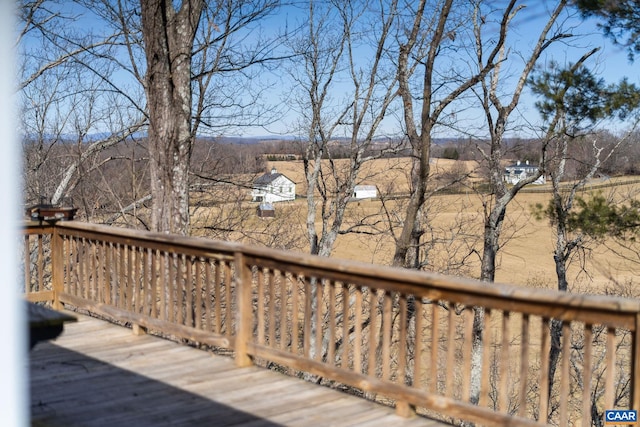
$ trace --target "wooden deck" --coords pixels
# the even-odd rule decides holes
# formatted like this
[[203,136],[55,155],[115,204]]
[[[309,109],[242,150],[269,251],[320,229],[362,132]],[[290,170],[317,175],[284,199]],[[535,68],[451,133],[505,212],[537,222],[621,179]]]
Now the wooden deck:
[[151,336],[136,336],[128,329],[79,315],[78,322],[66,325],[63,334],[52,342],[39,343],[30,353],[31,418],[33,426],[155,426],[319,426],[443,426],[447,424],[419,417],[407,419],[395,415],[393,409],[353,396],[257,367],[237,368],[232,359],[185,346]]

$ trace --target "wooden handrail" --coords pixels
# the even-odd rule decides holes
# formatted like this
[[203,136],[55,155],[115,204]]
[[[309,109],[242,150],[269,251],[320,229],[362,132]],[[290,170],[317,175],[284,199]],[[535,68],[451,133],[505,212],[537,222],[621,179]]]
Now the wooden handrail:
[[[493,425],[591,425],[591,415],[607,409],[639,409],[640,301],[623,298],[573,294],[483,282],[428,273],[333,259],[224,242],[123,229],[70,221],[51,225],[25,224],[25,292],[30,300],[51,299],[53,303],[71,306],[175,337],[234,350],[238,365],[250,364],[252,359],[274,363],[309,376],[317,376],[394,401],[400,413],[409,414],[409,407],[434,417]],[[561,341],[549,339],[551,324],[561,325]],[[552,367],[549,356],[554,350],[560,356]]]

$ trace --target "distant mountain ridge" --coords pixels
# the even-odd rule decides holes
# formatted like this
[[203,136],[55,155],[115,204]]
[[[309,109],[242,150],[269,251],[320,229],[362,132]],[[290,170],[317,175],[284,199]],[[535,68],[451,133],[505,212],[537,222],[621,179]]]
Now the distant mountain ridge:
[[[256,136],[198,136],[196,141],[203,142],[229,144],[250,145],[283,141],[301,141],[302,138],[291,135],[260,135]],[[52,134],[41,137],[34,135],[23,135],[22,140],[26,143],[44,140],[50,142],[64,143],[74,144],[78,142],[78,136],[69,134],[54,135]],[[433,144],[437,145],[456,144],[463,142],[468,142],[470,138],[450,137],[441,137],[432,139]],[[109,133],[97,133],[84,136],[84,143],[91,143],[106,139],[114,135]],[[504,141],[508,146],[511,142],[519,141],[520,142],[532,141],[535,139],[525,138],[505,138]],[[127,137],[127,140],[140,140],[146,138],[146,133],[139,132]],[[390,142],[396,139],[387,137],[374,138],[374,143]],[[340,137],[331,139],[335,142],[350,142],[350,139],[345,137]]]

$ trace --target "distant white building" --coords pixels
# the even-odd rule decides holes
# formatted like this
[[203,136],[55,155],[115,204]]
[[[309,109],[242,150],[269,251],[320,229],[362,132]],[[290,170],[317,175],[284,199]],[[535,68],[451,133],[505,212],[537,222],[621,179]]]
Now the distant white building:
[[358,199],[377,198],[377,187],[374,185],[357,185],[354,187],[353,198]]
[[271,203],[285,201],[295,200],[295,183],[285,176],[273,168],[270,173],[265,174],[255,180],[253,184],[252,197],[252,201]]
[[[516,184],[522,180],[538,174],[539,170],[538,166],[530,164],[527,160],[524,164],[521,161],[517,161],[517,162],[513,164],[506,167],[504,173],[503,177],[504,181],[510,184]],[[544,175],[542,175],[532,184],[538,184],[538,185],[546,183]]]

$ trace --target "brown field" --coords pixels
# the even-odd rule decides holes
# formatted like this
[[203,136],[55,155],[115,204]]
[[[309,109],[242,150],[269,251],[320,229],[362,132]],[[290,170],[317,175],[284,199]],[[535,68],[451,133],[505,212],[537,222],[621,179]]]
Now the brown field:
[[[533,286],[555,287],[555,269],[553,261],[554,233],[548,221],[539,221],[532,217],[531,208],[536,203],[547,204],[551,196],[547,186],[530,186],[529,191],[519,194],[507,209],[507,220],[503,229],[503,248],[499,254],[496,280],[500,282]],[[468,194],[439,195],[434,197],[429,206],[429,215],[433,232],[429,236],[437,241],[428,256],[433,271],[475,277],[479,276],[482,222],[482,196],[469,190]],[[614,253],[620,251],[633,260],[639,261],[639,255],[608,241],[590,244],[589,255],[584,264],[576,258],[570,271],[573,290],[602,292],[605,287],[613,283],[629,284],[634,281],[639,264]],[[254,213],[256,203],[243,203],[241,207],[234,207],[235,212],[221,208],[229,216],[238,215],[238,209],[249,211],[251,217],[247,222],[249,228],[286,232],[289,236],[298,235],[298,250],[308,250],[304,236],[306,209],[306,199],[299,199],[294,202],[276,204],[276,220],[257,219]],[[375,235],[365,234],[348,234],[339,236],[333,253],[335,257],[389,265],[393,250],[393,241],[389,233]],[[408,159],[388,159],[370,162],[361,175],[361,184],[376,184],[382,194],[402,194],[408,191]],[[596,180],[590,185],[604,194],[622,200],[639,197],[640,180],[628,176],[605,181]],[[306,193],[302,161],[270,162],[269,168],[273,167],[297,183],[296,192],[300,195]],[[381,219],[380,211],[383,203],[379,200],[365,200],[351,203],[347,216],[347,222],[352,223],[368,215]],[[432,173],[436,176],[444,174],[452,168],[460,168],[461,163],[470,174],[470,181],[479,181],[474,162],[458,162],[439,159],[432,165]],[[387,209],[401,211],[403,199],[387,201]],[[200,210],[193,223],[214,214]],[[278,222],[278,216],[281,222],[278,226],[267,221]],[[232,240],[241,236],[229,235]],[[315,224],[319,231],[320,221]],[[276,246],[264,241],[269,246]]]

